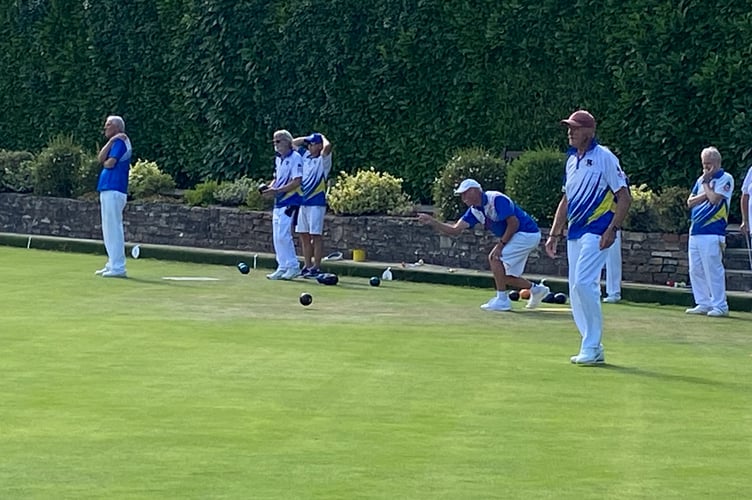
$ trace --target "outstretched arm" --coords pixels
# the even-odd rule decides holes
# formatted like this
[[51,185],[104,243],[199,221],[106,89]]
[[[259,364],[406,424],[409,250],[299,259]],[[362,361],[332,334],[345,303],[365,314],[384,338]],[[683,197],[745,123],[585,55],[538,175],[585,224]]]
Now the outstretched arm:
[[468,223],[460,219],[455,224],[444,223],[437,220],[429,214],[419,213],[418,216],[418,221],[433,228],[442,233],[451,236],[455,236],[461,233],[465,229],[469,227]]

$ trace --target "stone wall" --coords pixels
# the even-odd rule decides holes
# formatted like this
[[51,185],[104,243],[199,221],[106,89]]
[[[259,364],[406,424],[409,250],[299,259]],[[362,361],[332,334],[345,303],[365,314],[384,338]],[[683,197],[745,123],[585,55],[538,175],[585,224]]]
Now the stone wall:
[[[428,263],[458,268],[487,269],[487,255],[495,241],[483,230],[469,231],[457,238],[443,236],[409,218],[387,217],[341,217],[327,216],[325,237],[325,253],[340,250],[349,258],[353,249],[366,250],[367,259],[389,263],[412,262],[422,259]],[[131,203],[127,205],[124,216],[127,242],[176,245],[220,249],[232,249],[272,253],[271,213],[220,207],[203,208],[163,203]],[[0,232],[93,239],[101,239],[99,204],[94,202],[3,193],[0,197]],[[624,280],[664,285],[667,280],[688,281],[687,235],[625,232],[623,236]],[[566,276],[566,248],[562,242],[557,259],[550,259],[545,253],[542,242],[539,251],[532,253],[525,273],[533,275]]]

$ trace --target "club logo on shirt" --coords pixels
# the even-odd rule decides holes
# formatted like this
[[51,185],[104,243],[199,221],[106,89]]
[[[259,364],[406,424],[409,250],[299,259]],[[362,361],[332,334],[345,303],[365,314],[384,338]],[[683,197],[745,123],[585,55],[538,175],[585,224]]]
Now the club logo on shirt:
[[731,189],[731,185],[729,181],[723,188],[723,189],[725,192],[729,192]]
[[586,165],[588,166],[592,166],[593,164],[593,160],[591,159],[587,159],[586,161]]

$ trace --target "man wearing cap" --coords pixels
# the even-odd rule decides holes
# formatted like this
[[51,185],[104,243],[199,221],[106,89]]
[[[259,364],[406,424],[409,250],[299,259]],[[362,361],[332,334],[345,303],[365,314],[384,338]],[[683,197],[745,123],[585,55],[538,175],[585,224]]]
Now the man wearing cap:
[[496,287],[496,295],[485,304],[481,305],[482,309],[490,311],[508,311],[512,309],[511,302],[507,294],[507,288],[530,289],[531,293],[526,308],[535,309],[550,291],[548,287],[532,283],[528,280],[521,277],[529,255],[540,244],[541,234],[535,221],[506,195],[497,191],[483,191],[481,185],[473,179],[464,179],[455,191],[468,207],[462,218],[453,224],[440,222],[428,214],[418,214],[418,220],[447,235],[455,236],[479,223],[500,238],[489,254],[488,258]]
[[295,230],[299,235],[304,260],[303,277],[314,277],[319,274],[323,251],[322,237],[326,207],[326,197],[327,181],[332,165],[331,151],[332,145],[322,133],[314,133],[308,136],[295,138],[292,145],[296,148],[306,145],[307,151],[303,153],[303,175],[301,183],[302,193],[302,201],[297,223]]
[[700,154],[703,174],[696,180],[687,202],[690,211],[691,223],[688,245],[689,275],[692,286],[692,291],[696,306],[686,310],[686,314],[699,314],[714,317],[728,316],[729,312],[725,286],[725,269],[723,263],[723,251],[725,247],[725,237],[730,203],[734,186],[733,177],[721,168],[722,156],[716,147],[706,147]]
[[613,244],[631,203],[626,177],[615,155],[607,148],[599,144],[595,137],[596,122],[592,115],[584,110],[579,110],[560,122],[568,127],[569,146],[562,197],[557,209],[549,237],[545,244],[547,253],[551,258],[555,258],[558,242],[567,226],[567,254],[569,271],[568,275],[572,312],[575,323],[582,337],[579,354],[570,357],[571,363],[588,365],[605,363],[605,354],[601,342],[603,321],[600,297],[600,276],[607,254],[606,250]]
[[300,186],[303,173],[302,157],[293,149],[293,138],[288,130],[279,130],[274,132],[272,141],[275,149],[275,176],[269,187],[261,193],[264,197],[274,196],[274,206],[272,214],[273,240],[278,268],[272,273],[267,275],[267,279],[278,280],[282,279],[287,280],[293,279],[300,275],[300,269],[296,254],[292,231],[300,203]]

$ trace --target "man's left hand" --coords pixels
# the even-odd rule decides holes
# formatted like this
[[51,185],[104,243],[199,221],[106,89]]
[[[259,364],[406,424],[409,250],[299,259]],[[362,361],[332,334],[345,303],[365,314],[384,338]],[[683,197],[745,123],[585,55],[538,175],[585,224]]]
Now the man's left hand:
[[601,237],[600,242],[600,250],[604,250],[610,247],[614,243],[616,235],[616,231],[613,230],[610,226],[606,231]]

